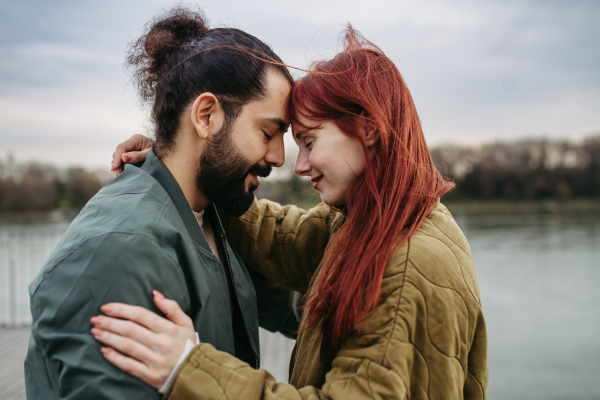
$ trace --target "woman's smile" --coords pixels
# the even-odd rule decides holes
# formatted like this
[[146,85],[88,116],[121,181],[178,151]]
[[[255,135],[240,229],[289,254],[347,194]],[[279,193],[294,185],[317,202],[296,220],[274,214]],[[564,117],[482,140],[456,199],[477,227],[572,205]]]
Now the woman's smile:
[[319,176],[312,178],[311,180],[314,184],[314,189],[317,189],[318,191],[318,186],[319,184],[322,180],[324,176],[323,175],[319,175]]

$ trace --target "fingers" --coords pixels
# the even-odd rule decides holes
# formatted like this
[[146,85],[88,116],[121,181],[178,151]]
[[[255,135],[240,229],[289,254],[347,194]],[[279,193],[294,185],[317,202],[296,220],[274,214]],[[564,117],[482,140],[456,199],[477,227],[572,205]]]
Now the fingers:
[[101,351],[103,355],[107,360],[118,368],[140,379],[150,386],[156,389],[160,389],[166,380],[166,378],[162,379],[151,372],[149,368],[144,364],[136,360],[119,353],[114,349],[103,347]]
[[112,156],[111,168],[111,172],[113,172],[113,176],[115,177],[119,175],[123,170],[123,166],[121,162],[121,159],[116,157],[117,156],[117,152],[115,151]]
[[124,163],[135,164],[139,164],[144,162],[150,149],[150,148],[140,151],[134,151],[128,152],[123,154],[121,158]]
[[171,321],[177,325],[191,328],[192,330],[194,329],[192,321],[190,317],[183,312],[178,303],[172,300],[166,298],[158,291],[155,290],[152,292],[154,297],[154,301],[157,306],[167,317]]
[[177,328],[177,326],[168,320],[159,316],[153,312],[142,307],[129,305],[120,303],[109,303],[100,308],[103,313],[111,317],[124,319],[132,321],[147,328],[156,333],[164,333],[170,336],[175,336]]
[[117,350],[127,356],[132,357],[147,365],[157,364],[157,358],[153,352],[147,347],[131,339],[100,328],[94,327],[91,332],[95,339]]
[[140,343],[148,348],[155,349],[159,346],[158,334],[136,323],[130,321],[104,316],[93,316],[90,321],[94,326],[94,327],[104,331],[108,331],[133,340]]
[[143,153],[136,156],[141,161],[143,161],[148,151],[152,146],[154,141],[142,135],[136,134],[117,146],[116,150],[113,154],[113,159],[111,165],[111,171],[113,171],[114,176],[116,176],[123,171],[123,154],[130,152],[136,152]]

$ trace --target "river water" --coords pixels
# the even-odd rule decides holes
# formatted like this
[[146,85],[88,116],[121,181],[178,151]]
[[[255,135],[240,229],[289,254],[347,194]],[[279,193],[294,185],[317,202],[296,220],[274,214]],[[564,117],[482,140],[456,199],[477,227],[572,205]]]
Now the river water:
[[481,289],[484,314],[488,331],[490,376],[488,394],[490,399],[582,399],[600,399],[600,216],[596,214],[582,213],[559,215],[542,214],[520,215],[455,215],[456,219],[469,241],[474,258]]
[[[488,215],[456,214],[455,218],[469,241],[474,258],[482,293],[482,302],[488,330],[490,376],[488,394],[490,400],[569,399],[600,399],[600,268],[600,215],[589,213],[559,215],[543,214]],[[66,225],[60,223],[42,227],[0,227],[0,323],[28,323],[30,319],[26,287],[58,240]],[[280,336],[261,331],[263,366],[281,380],[287,379],[286,368],[293,342]]]

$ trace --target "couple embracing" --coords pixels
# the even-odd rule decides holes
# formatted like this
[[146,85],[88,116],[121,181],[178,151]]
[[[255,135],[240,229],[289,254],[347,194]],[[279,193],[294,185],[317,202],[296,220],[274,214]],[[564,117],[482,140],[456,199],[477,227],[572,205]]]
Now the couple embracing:
[[[28,399],[198,399],[485,399],[487,382],[487,340],[476,274],[468,243],[447,209],[438,200],[454,187],[435,170],[412,98],[393,62],[350,27],[345,31],[345,49],[331,60],[317,63],[296,83],[279,57],[258,39],[238,29],[208,29],[201,15],[178,7],[148,24],[145,34],[131,47],[128,60],[143,100],[151,102],[156,141],[136,135],[118,147],[112,166],[117,176],[90,201],[75,220],[31,286],[32,332],[25,367]],[[253,198],[259,179],[284,163],[283,135],[290,124],[299,153],[294,172],[311,178],[325,203],[309,210]],[[279,383],[259,365],[258,325],[297,338],[290,365],[290,383]],[[294,292],[304,294],[299,308]]]

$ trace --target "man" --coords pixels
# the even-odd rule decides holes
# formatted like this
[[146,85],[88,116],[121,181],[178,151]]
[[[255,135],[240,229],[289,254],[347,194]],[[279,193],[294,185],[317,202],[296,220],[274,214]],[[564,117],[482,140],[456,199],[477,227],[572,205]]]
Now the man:
[[[259,176],[267,176],[273,166],[281,166],[284,161],[283,134],[287,128],[286,101],[292,82],[291,76],[268,46],[244,32],[233,29],[207,29],[201,15],[182,8],[176,8],[149,26],[145,35],[132,47],[128,63],[134,69],[142,99],[152,102],[152,114],[156,127],[156,143],[142,167],[129,166],[90,201],[74,221],[30,288],[33,323],[25,370],[27,397],[33,399],[143,399],[161,398],[157,391],[109,364],[102,356],[99,343],[90,334],[90,317],[100,314],[100,306],[110,302],[124,302],[157,311],[152,299],[152,291],[157,290],[177,302],[192,319],[200,339],[259,368],[258,314],[252,278],[236,251],[229,245],[214,204],[239,216],[250,207]],[[279,318],[265,321],[272,330],[288,323],[291,313],[279,308],[271,313]]]

